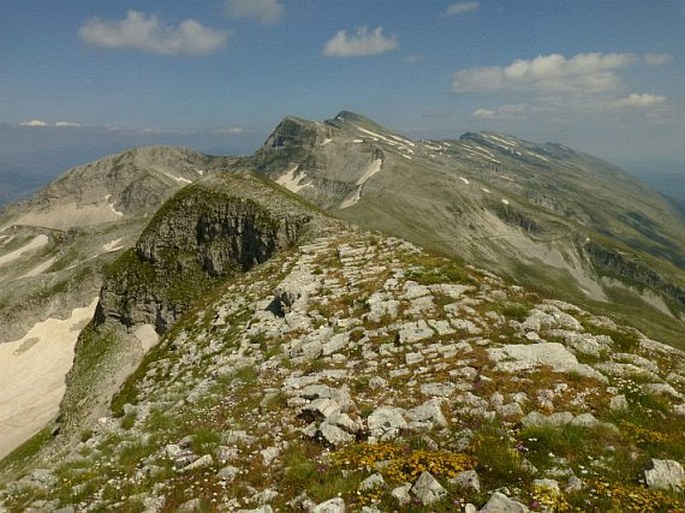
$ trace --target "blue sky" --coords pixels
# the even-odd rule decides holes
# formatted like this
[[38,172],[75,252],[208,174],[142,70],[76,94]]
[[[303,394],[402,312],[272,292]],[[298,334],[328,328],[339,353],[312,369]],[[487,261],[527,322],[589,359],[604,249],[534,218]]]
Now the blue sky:
[[331,118],[341,109],[354,110],[413,138],[453,138],[468,130],[496,130],[536,141],[557,141],[625,165],[685,165],[685,0],[484,0],[478,1],[338,0],[2,0],[0,7],[0,134],[0,156],[34,145],[67,145],[99,136],[139,144],[167,142],[209,149],[251,152],[286,114],[315,119]]

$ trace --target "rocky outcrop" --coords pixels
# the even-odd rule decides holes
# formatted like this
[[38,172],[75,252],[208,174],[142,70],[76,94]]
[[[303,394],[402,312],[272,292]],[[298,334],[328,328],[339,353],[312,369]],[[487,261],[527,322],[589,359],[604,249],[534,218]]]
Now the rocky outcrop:
[[649,288],[667,296],[681,307],[685,309],[685,289],[674,282],[666,279],[656,271],[643,263],[633,258],[631,259],[621,252],[609,249],[599,244],[589,241],[583,248],[595,267],[602,273],[622,281],[642,287]]
[[245,186],[248,181],[256,188],[257,181],[246,176],[236,179],[213,177],[183,190],[157,213],[144,231],[134,248],[123,255],[110,269],[102,289],[96,315],[96,324],[102,324],[111,319],[129,328],[141,324],[153,324],[158,333],[164,333],[194,301],[221,280],[238,272],[244,272],[270,258],[275,252],[288,248],[298,241],[312,215],[303,212],[281,211],[230,188],[236,184]]

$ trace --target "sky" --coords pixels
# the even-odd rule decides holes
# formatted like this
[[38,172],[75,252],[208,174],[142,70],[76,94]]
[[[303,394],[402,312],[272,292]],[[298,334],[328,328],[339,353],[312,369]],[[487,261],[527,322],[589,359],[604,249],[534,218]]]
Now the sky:
[[555,141],[630,168],[685,170],[685,0],[483,0],[477,1],[381,0],[1,0],[0,13],[0,158],[37,151],[44,155],[73,148],[77,158],[119,146],[170,143],[216,153],[251,153],[285,115],[321,120],[331,118],[342,109],[355,111],[412,138],[456,138],[466,131],[495,130],[537,142]]

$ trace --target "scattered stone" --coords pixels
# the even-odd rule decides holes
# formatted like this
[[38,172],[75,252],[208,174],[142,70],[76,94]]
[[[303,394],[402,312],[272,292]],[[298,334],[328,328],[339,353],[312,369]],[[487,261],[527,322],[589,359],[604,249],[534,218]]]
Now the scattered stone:
[[323,439],[333,446],[340,446],[355,441],[356,437],[337,426],[326,422],[321,425],[320,432]]
[[411,344],[428,338],[434,335],[433,331],[423,319],[418,321],[404,324],[400,329],[398,334],[400,343],[405,344]]
[[583,376],[597,379],[603,382],[607,381],[603,375],[588,365],[580,364],[574,355],[561,344],[556,342],[547,342],[534,344],[514,344],[506,345],[500,348],[491,348],[487,350],[489,358],[496,364],[497,370],[505,372],[516,373],[542,366],[548,366],[559,372],[574,372]]
[[611,398],[609,406],[611,411],[626,411],[629,406],[625,395],[619,395]]
[[567,485],[564,491],[567,493],[573,493],[582,490],[585,486],[584,482],[575,476],[571,476],[568,480]]
[[425,505],[430,504],[439,500],[447,494],[447,492],[433,476],[429,472],[424,471],[413,486],[412,485],[411,492]]
[[407,411],[406,414],[407,418],[413,423],[426,424],[429,429],[436,425],[440,427],[447,427],[447,421],[442,412],[439,401],[435,399],[431,400],[427,401],[421,405]]
[[480,483],[479,476],[475,470],[470,470],[466,471],[459,472],[454,478],[450,479],[450,483],[462,488],[466,490],[471,490],[479,493],[481,488]]
[[361,490],[367,490],[375,488],[384,487],[386,484],[381,474],[375,473],[370,476],[361,482],[359,488]]
[[264,505],[260,507],[255,509],[242,509],[237,511],[237,513],[273,513],[273,508],[269,505]]
[[269,466],[278,456],[280,454],[280,450],[276,447],[270,447],[260,451],[260,453],[263,459],[265,466]]
[[191,471],[200,468],[212,465],[213,463],[213,459],[211,455],[207,454],[189,464],[185,466],[180,470],[185,471]]
[[544,479],[533,479],[533,485],[535,488],[544,489],[551,493],[558,496],[561,492],[558,481],[551,479],[544,478]]
[[678,491],[685,489],[685,471],[680,463],[673,460],[666,460],[652,459],[653,468],[645,471],[645,479],[648,487],[655,490],[662,489],[666,490],[671,489]]
[[178,511],[182,513],[191,513],[200,510],[201,506],[201,502],[199,498],[195,498],[181,504],[178,508]]
[[389,440],[397,436],[402,429],[407,429],[408,425],[403,416],[404,410],[393,407],[380,407],[373,412],[367,419],[367,425],[371,436],[381,440]]
[[397,499],[398,503],[402,506],[409,504],[411,502],[411,498],[410,491],[412,487],[411,483],[405,483],[404,485],[394,488],[391,492],[392,496]]
[[529,509],[522,504],[509,498],[505,495],[499,492],[494,492],[484,507],[479,510],[479,513],[529,513]]
[[343,499],[339,497],[334,498],[319,504],[313,508],[312,513],[346,513],[345,504]]
[[227,481],[232,481],[240,472],[240,468],[233,466],[229,465],[219,470],[218,474],[217,472],[218,477]]

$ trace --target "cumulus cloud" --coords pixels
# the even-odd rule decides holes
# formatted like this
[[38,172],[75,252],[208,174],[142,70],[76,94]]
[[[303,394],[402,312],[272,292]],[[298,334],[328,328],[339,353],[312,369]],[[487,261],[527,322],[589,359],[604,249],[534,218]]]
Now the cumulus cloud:
[[479,7],[479,2],[472,1],[470,2],[460,2],[452,4],[447,7],[443,13],[444,16],[457,16],[466,13],[476,11]]
[[225,5],[225,12],[229,17],[246,19],[258,22],[264,24],[274,24],[280,20],[284,12],[284,7],[280,4],[278,0],[228,0]]
[[28,121],[24,121],[20,123],[20,126],[29,127],[46,127],[50,125],[46,122],[42,120],[36,119],[35,118]]
[[229,32],[211,29],[192,19],[184,20],[177,26],[173,26],[160,21],[158,17],[154,15],[148,17],[142,12],[129,10],[125,19],[121,20],[104,20],[100,18],[90,18],[79,30],[80,37],[87,44],[100,48],[133,48],[157,54],[176,56],[183,55],[197,56],[206,55],[215,51],[224,45],[229,37]]
[[378,27],[370,32],[367,27],[361,27],[352,35],[348,36],[347,31],[341,30],[326,43],[323,52],[326,57],[350,57],[374,55],[392,51],[398,48],[399,44],[395,37],[385,37],[382,32],[382,27]]
[[453,76],[452,89],[456,94],[465,93],[512,91],[534,91],[548,93],[570,93],[579,94],[603,92],[615,89],[618,84],[617,69],[627,66],[635,61],[633,54],[621,54],[585,53],[568,58],[559,54],[540,56],[530,60],[519,59],[504,67],[496,66],[476,68],[469,68],[457,71]]
[[621,108],[646,107],[651,107],[662,103],[666,101],[666,97],[645,93],[646,94],[633,93],[626,97],[618,100],[617,99],[616,106]]
[[525,104],[506,104],[494,109],[480,108],[473,112],[470,118],[483,119],[496,119],[503,120],[524,119],[528,106]]
[[659,66],[663,65],[667,63],[672,59],[671,55],[663,53],[665,54],[646,54],[645,59],[646,64],[650,66]]
[[33,119],[26,121],[20,122],[20,126],[27,127],[54,127],[59,128],[78,127],[82,127],[86,125],[80,123],[68,121],[59,121],[52,123],[39,119]]

